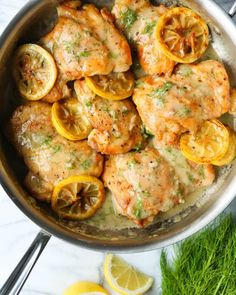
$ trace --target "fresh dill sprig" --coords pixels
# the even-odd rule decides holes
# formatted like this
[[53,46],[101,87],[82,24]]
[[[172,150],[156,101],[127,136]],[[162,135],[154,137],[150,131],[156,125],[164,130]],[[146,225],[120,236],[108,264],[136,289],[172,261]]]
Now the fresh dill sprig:
[[236,226],[231,215],[224,215],[217,220],[214,226],[209,226],[207,229],[177,245],[175,249],[176,256],[172,264],[168,261],[166,252],[163,250],[161,255],[162,283],[162,295],[236,295]]

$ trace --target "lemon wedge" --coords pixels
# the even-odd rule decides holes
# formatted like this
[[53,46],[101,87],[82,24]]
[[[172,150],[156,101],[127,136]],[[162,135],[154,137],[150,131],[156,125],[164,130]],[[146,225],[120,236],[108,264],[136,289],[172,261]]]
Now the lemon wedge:
[[79,101],[73,98],[72,98],[54,103],[52,107],[52,122],[55,128],[59,134],[69,140],[74,141],[81,140],[87,138],[92,129],[92,126],[84,112],[83,106],[79,102]]
[[190,9],[183,7],[177,7],[170,9],[159,18],[156,31],[156,38],[160,45],[161,49],[166,56],[172,60],[181,63],[191,63],[195,61],[200,58],[207,48],[209,43],[209,31],[206,23],[200,16]]
[[183,154],[186,158],[194,162],[201,164],[209,164],[219,160],[225,155],[229,147],[229,131],[219,120],[213,119],[214,120],[205,121],[202,125],[198,132],[195,134],[186,133],[181,136],[180,143],[180,147]]
[[122,100],[127,98],[131,96],[133,92],[134,88],[134,78],[132,73],[130,72],[126,72],[124,73],[112,73],[108,75],[104,76],[102,75],[98,75],[91,77],[86,77],[85,79],[88,86],[95,94],[103,98],[111,100]]
[[104,272],[105,278],[107,282],[112,289],[120,294],[125,295],[137,295],[145,293],[149,289],[150,289],[153,283],[153,278],[146,275],[140,272],[120,258],[112,254],[108,254],[105,259],[104,268]]
[[80,282],[78,282],[72,285],[67,289],[65,291],[63,294],[64,295],[108,295],[108,293],[104,288],[97,284],[92,282],[82,281]]
[[228,149],[223,157],[217,160],[212,162],[213,165],[218,166],[222,166],[230,164],[234,159],[236,155],[236,135],[234,131],[232,129],[228,128],[229,132],[229,144]]
[[13,74],[20,93],[23,97],[29,100],[38,100],[44,97],[50,92],[54,85],[57,78],[57,68],[54,59],[50,53],[40,46],[35,44],[25,44],[17,49],[14,56],[13,65]]
[[51,200],[51,205],[53,210],[60,216],[67,219],[78,220],[85,219],[91,217],[101,206],[105,196],[104,188],[103,184],[100,180],[95,177],[84,175],[75,175],[67,178],[63,180],[58,184],[54,188]]

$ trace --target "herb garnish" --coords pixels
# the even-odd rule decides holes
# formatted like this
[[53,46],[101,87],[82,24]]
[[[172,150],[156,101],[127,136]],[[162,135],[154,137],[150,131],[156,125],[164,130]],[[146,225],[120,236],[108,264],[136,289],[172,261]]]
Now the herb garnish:
[[144,144],[140,143],[136,145],[133,149],[136,151],[140,151],[142,149],[143,145]]
[[137,201],[135,210],[134,215],[135,213],[136,218],[141,219],[142,207],[142,199],[139,197]]
[[137,13],[133,10],[129,8],[124,11],[120,13],[122,14],[120,15],[121,19],[120,21],[121,23],[126,29],[130,29],[137,19]]
[[186,117],[191,114],[192,110],[191,112],[191,109],[190,109],[185,106],[186,107],[181,108],[177,113],[178,116],[182,117]]
[[84,170],[88,170],[90,167],[92,163],[91,160],[85,160],[85,161],[81,163],[81,165],[83,169]]
[[227,215],[220,218],[214,223],[214,227],[210,226],[204,231],[191,237],[175,247],[176,259],[175,257],[172,264],[168,262],[165,250],[162,251],[161,258],[162,280],[162,295],[168,295],[172,294],[179,295],[232,295],[236,294],[235,282],[236,274],[236,226],[231,215]]
[[162,107],[163,107],[165,102],[165,98],[164,97],[167,92],[174,86],[174,84],[170,82],[167,82],[160,88],[155,89],[147,96],[152,97],[156,99],[159,106]]
[[61,145],[54,145],[53,147],[52,145],[53,154],[54,154],[58,153],[61,149]]
[[83,57],[88,57],[90,54],[90,52],[86,50],[83,51],[78,54],[77,54],[76,58],[77,57],[79,63],[82,56]]
[[85,102],[85,106],[90,108],[91,106],[92,108],[92,101],[88,100]]
[[143,124],[141,128],[141,133],[145,139],[149,139],[147,138],[152,137],[155,136],[148,130],[146,128]]
[[149,36],[152,34],[157,23],[155,22],[157,21],[153,21],[151,22],[146,24],[146,25],[144,29],[144,34],[149,34]]
[[128,164],[128,168],[131,169],[137,164],[139,163],[134,159],[132,159]]

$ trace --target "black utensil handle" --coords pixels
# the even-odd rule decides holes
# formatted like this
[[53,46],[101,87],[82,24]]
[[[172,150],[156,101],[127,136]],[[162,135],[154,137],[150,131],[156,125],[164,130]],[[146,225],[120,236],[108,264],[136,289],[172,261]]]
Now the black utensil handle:
[[51,236],[47,233],[42,231],[40,231],[25,254],[20,261],[3,286],[0,290],[0,295],[15,295],[19,294],[23,286],[35,264],[39,257],[49,240]]
[[232,17],[233,17],[236,12],[236,1],[231,8],[228,14]]

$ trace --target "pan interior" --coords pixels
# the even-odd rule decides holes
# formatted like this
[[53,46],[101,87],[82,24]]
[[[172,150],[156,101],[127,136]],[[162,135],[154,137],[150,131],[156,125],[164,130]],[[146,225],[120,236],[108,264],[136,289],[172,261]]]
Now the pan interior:
[[[10,33],[0,51],[0,88],[1,98],[0,102],[1,130],[0,162],[1,170],[1,177],[13,199],[17,202],[21,209],[41,226],[55,234],[78,242],[82,240],[87,243],[112,247],[128,247],[141,246],[149,244],[161,245],[163,241],[170,239],[182,232],[216,207],[221,205],[222,209],[232,200],[232,196],[226,197],[226,190],[231,188],[235,179],[236,163],[217,171],[217,179],[213,186],[188,198],[186,203],[172,210],[166,214],[160,214],[152,225],[145,229],[140,229],[136,227],[124,217],[111,217],[110,213],[113,209],[109,192],[105,207],[93,218],[88,222],[71,221],[59,220],[51,210],[49,206],[38,202],[28,194],[22,185],[27,170],[22,160],[17,155],[14,149],[7,141],[4,135],[4,125],[12,112],[21,101],[16,91],[11,75],[11,58],[15,48],[20,44],[37,41],[40,37],[51,30],[56,20],[56,1],[39,1],[31,10],[22,15],[21,19]],[[206,58],[212,57],[212,52],[216,51],[219,59],[224,63],[231,81],[231,85],[235,87],[236,65],[233,59],[235,52],[235,45],[223,25],[219,24],[211,14],[204,9],[203,1],[182,1],[182,4],[191,8],[200,13],[207,22],[210,28],[212,39],[212,47],[206,54]],[[90,1],[101,7],[111,8],[113,1]],[[224,116],[225,120],[234,128],[235,121],[232,116]],[[179,4],[178,1],[155,1],[155,4],[164,3],[168,5]]]

